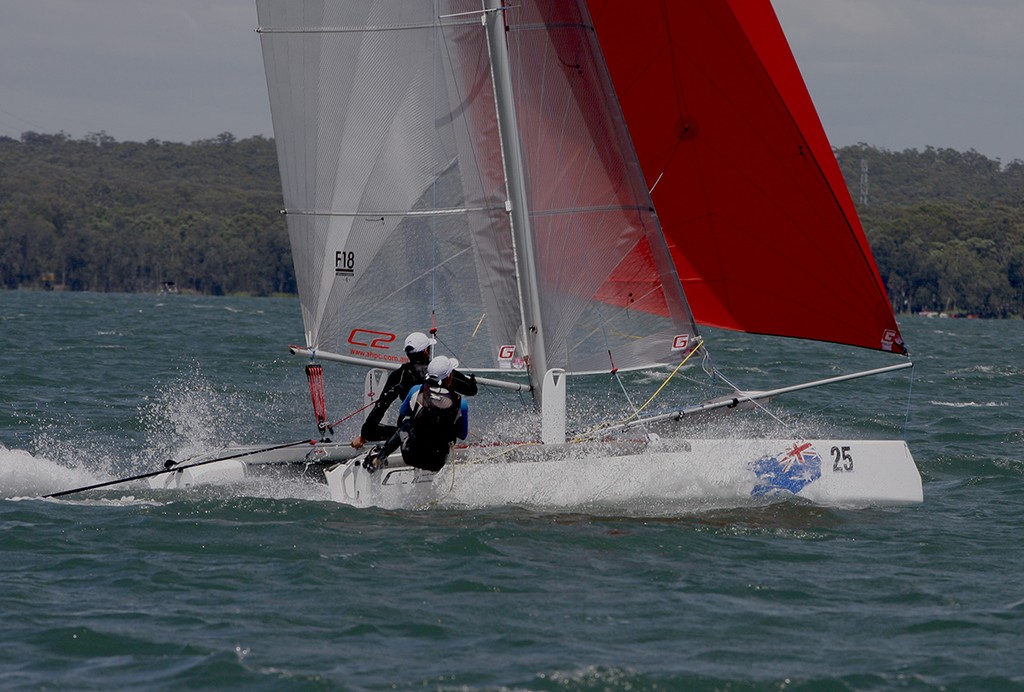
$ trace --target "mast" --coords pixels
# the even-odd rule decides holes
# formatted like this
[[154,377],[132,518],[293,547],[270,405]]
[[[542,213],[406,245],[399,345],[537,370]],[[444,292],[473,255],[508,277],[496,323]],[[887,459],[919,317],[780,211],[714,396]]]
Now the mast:
[[529,364],[528,371],[536,407],[540,407],[543,382],[547,367],[538,282],[538,274],[528,209],[525,176],[513,94],[511,72],[506,35],[503,0],[484,0],[484,24],[486,28],[498,118],[500,138],[517,269],[517,277],[523,314],[522,338]]

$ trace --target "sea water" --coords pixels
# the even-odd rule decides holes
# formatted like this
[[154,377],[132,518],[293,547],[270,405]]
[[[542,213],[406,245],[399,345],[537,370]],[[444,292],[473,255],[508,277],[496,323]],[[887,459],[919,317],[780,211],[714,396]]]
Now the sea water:
[[[324,486],[302,481],[158,492],[134,482],[51,500],[46,493],[153,471],[163,462],[227,445],[298,440],[315,432],[302,361],[286,351],[303,334],[297,300],[14,292],[0,294],[0,689],[592,690],[1024,690],[1024,413],[1024,322],[902,318],[915,369],[781,397],[754,425],[813,433],[906,438],[924,477],[924,505],[839,511],[791,501],[760,507],[647,514],[642,507],[615,514],[502,506],[418,511],[356,510],[330,502]],[[715,364],[741,388],[763,389],[899,362],[894,356],[809,343],[714,332],[706,335]],[[531,427],[529,403],[483,392],[471,402],[475,428],[513,437]],[[331,419],[340,419],[361,407],[362,372],[326,366]],[[622,385],[609,376],[589,385],[573,421],[611,412]],[[666,373],[638,373],[626,385],[653,393]],[[710,386],[697,364],[683,375],[697,389]],[[357,416],[337,426],[342,439],[356,431]]]

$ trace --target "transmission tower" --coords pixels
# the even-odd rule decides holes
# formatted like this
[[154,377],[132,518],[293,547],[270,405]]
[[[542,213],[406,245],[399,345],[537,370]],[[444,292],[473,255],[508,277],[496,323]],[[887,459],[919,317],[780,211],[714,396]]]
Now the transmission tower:
[[860,202],[862,206],[867,206],[869,198],[868,194],[869,190],[869,165],[867,159],[861,159],[860,192]]

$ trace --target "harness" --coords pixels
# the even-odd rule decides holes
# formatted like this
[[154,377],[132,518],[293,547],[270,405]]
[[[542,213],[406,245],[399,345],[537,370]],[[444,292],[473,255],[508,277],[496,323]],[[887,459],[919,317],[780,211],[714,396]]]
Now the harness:
[[403,457],[412,465],[431,470],[439,470],[446,461],[450,445],[456,437],[455,425],[461,412],[461,396],[441,387],[424,384],[411,403],[412,409],[407,437],[402,445]]

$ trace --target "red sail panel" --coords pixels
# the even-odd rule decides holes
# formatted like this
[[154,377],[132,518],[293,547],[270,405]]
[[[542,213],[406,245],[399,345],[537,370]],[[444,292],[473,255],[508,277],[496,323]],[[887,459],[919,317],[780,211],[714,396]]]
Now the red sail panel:
[[904,346],[883,284],[837,162],[769,0],[664,0],[627,3],[616,0],[587,0],[597,37],[692,312],[699,323],[739,331],[810,339],[902,352]]
[[652,250],[646,237],[622,260],[596,294],[595,299],[611,305],[666,317],[671,313],[658,274]]

